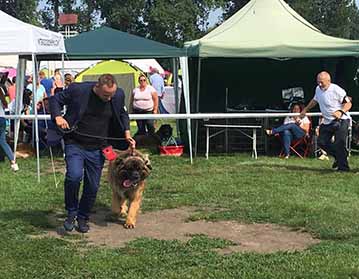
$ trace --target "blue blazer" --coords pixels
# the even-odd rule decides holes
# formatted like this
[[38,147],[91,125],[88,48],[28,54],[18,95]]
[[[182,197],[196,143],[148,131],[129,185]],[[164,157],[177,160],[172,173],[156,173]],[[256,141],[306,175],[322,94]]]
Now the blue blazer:
[[[97,82],[83,82],[81,83],[73,83],[65,90],[50,97],[49,100],[50,112],[52,120],[55,120],[55,117],[62,116],[61,111],[66,104],[66,114],[63,116],[69,124],[70,128],[75,126],[81,119],[87,108],[90,95]],[[125,96],[124,91],[119,87],[110,102],[111,102],[112,109],[114,116],[109,126],[109,137],[114,137],[118,138],[123,137],[126,130],[130,130],[128,113],[125,104]],[[63,135],[60,129],[59,130],[54,122],[49,126],[48,137],[47,135],[49,145],[57,144],[62,139]]]

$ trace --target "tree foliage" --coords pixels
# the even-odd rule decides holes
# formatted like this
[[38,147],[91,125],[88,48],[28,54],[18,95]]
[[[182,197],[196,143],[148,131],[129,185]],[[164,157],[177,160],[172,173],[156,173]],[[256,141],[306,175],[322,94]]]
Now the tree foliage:
[[39,25],[36,14],[37,0],[0,0],[0,10],[4,11],[4,12],[25,22],[36,25]]
[[173,45],[182,45],[184,41],[195,39],[203,35],[208,23],[207,22],[209,12],[224,1],[206,0],[134,0],[130,1],[120,0],[103,0],[98,2],[102,17],[108,25],[121,30]]
[[61,13],[74,13],[78,15],[78,24],[72,28],[79,32],[87,31],[92,29],[96,24],[96,20],[97,6],[96,1],[90,0],[85,0],[81,1],[75,0],[45,0],[44,7],[41,12],[41,19],[44,27],[54,31],[58,31],[63,28],[58,24],[58,18]]

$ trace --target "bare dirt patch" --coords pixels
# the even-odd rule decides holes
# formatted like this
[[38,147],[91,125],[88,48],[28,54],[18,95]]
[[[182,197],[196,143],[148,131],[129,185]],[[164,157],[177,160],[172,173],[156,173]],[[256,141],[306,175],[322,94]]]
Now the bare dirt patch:
[[[192,222],[187,220],[196,211],[192,208],[179,208],[177,209],[170,209],[140,214],[138,220],[136,228],[132,230],[125,229],[122,224],[105,221],[109,210],[105,209],[100,209],[92,216],[91,229],[89,233],[85,234],[86,239],[89,245],[115,247],[123,247],[128,242],[136,239],[142,237],[164,240],[173,240],[188,241],[192,235],[206,235],[211,238],[219,238],[229,240],[234,243],[234,245],[217,251],[222,254],[226,254],[234,252],[243,252],[248,251],[260,253],[271,253],[279,251],[300,251],[305,249],[312,245],[319,243],[319,240],[315,239],[308,233],[294,231],[286,227],[270,224],[244,224],[232,221],[228,221],[210,222],[201,220]],[[54,231],[47,231],[46,236],[61,238],[65,237],[62,227]],[[62,219],[55,216],[50,216],[51,222],[61,225]],[[78,234],[80,233],[74,232],[70,234]],[[64,238],[70,241],[72,239]]]

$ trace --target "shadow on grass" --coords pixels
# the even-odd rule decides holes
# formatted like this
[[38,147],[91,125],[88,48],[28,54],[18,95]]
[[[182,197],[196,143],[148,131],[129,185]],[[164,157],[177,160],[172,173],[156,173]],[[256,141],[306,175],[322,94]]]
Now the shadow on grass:
[[340,174],[345,173],[353,174],[354,173],[358,173],[359,169],[358,168],[354,169],[351,169],[350,172],[339,172],[334,169],[330,168],[315,168],[312,166],[307,166],[289,165],[279,164],[267,163],[259,162],[261,163],[256,163],[251,165],[251,167],[256,168],[270,167],[271,168],[285,169],[291,171],[304,171],[315,172],[321,174],[336,173]]
[[26,226],[30,226],[42,229],[53,229],[56,227],[55,226],[48,216],[52,213],[50,211],[40,210],[27,210],[29,211],[21,210],[11,210],[9,211],[1,211],[0,216],[0,221],[7,223],[19,222],[24,224]]
[[[27,234],[36,234],[40,231],[46,231],[53,232],[61,236],[67,236],[72,234],[67,232],[63,229],[63,223],[66,217],[66,212],[56,212],[41,210],[10,210],[8,211],[0,211],[0,223],[4,223],[4,230],[20,230]],[[107,216],[111,215],[111,210],[107,207],[103,205],[97,205],[92,212],[90,216],[90,221],[99,226],[107,227],[109,223],[114,223],[109,220]]]

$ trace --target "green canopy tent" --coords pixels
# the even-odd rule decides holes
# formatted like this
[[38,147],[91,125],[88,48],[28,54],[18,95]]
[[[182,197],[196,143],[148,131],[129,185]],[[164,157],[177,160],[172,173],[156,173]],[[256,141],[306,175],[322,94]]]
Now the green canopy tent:
[[184,50],[151,40],[137,36],[105,26],[92,31],[82,33],[79,35],[65,40],[65,44],[67,52],[66,57],[71,60],[86,60],[130,58],[170,58],[186,56]]
[[[173,72],[175,77],[174,81],[175,95],[175,99],[178,100],[178,88],[177,84],[178,68],[179,62],[184,71],[188,72],[187,58],[185,50],[174,47],[114,29],[105,26],[92,31],[81,33],[80,35],[65,40],[65,44],[67,52],[65,57],[70,60],[88,60],[111,59],[169,58],[173,58]],[[185,103],[186,113],[190,113],[189,94],[188,77],[188,73],[183,74],[183,94]],[[192,144],[191,133],[188,132],[188,143],[191,162],[192,162]],[[187,130],[191,131],[191,124],[190,119],[187,119]]]
[[222,24],[199,40],[192,41],[185,44],[188,49],[189,56],[206,57],[277,58],[341,57],[342,56],[358,56],[359,50],[359,41],[354,41],[332,37],[324,34],[298,14],[287,4],[282,0],[252,0],[243,8]]
[[334,81],[345,88],[351,96],[357,91],[354,81],[359,53],[359,41],[348,40],[332,37],[324,34],[298,14],[287,4],[282,0],[253,0],[226,21],[201,39],[185,43],[189,58],[191,97],[192,111],[201,112],[227,112],[228,108],[265,109],[270,108],[274,109],[283,107],[282,90],[288,88],[303,87],[306,101],[310,99],[314,93],[316,75],[319,71],[326,70],[330,72]]

